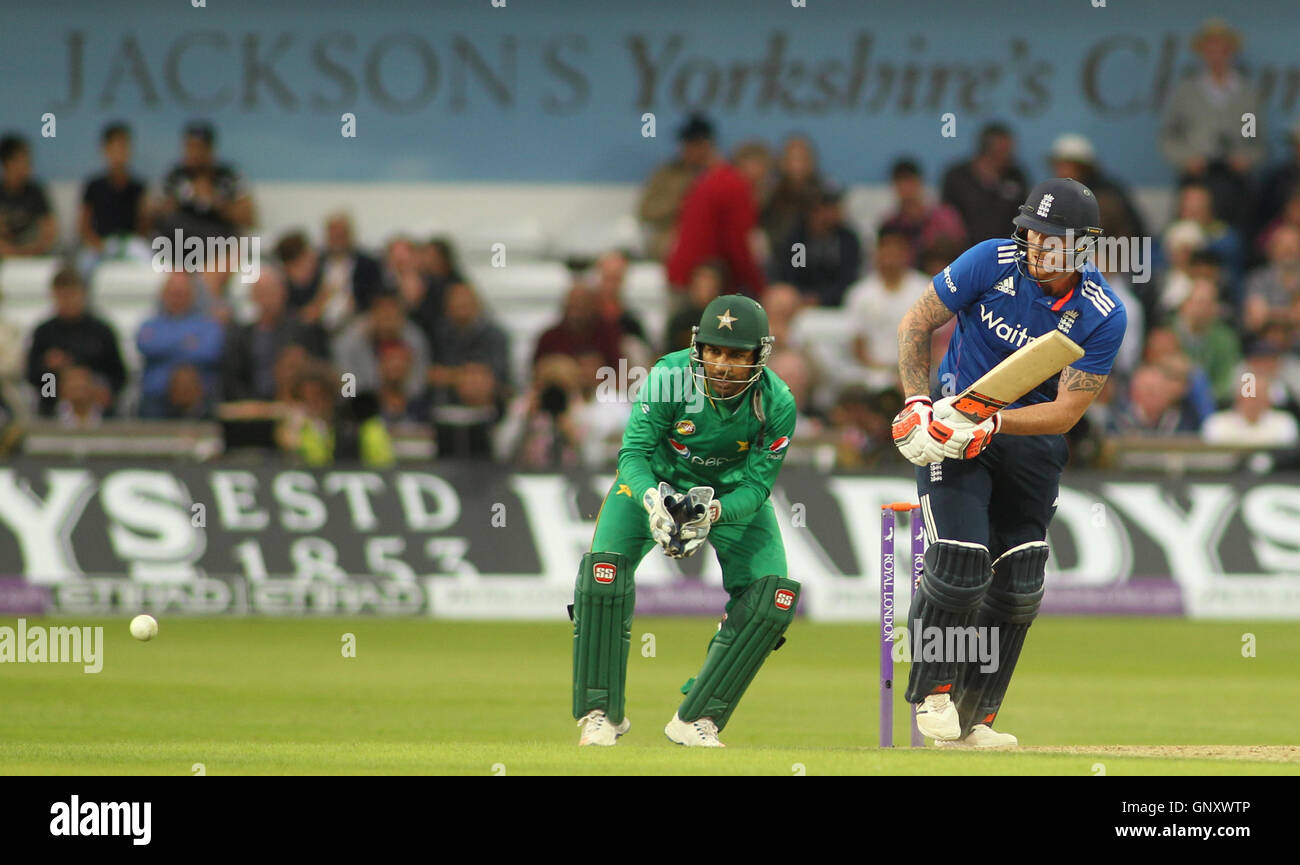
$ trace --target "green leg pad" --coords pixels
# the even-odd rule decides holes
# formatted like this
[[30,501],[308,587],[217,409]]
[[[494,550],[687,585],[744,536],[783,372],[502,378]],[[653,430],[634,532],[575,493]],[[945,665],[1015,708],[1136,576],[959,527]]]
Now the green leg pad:
[[725,727],[735,707],[769,654],[778,644],[794,618],[801,585],[796,580],[770,575],[756,581],[743,592],[710,644],[705,662],[678,711],[678,716],[689,723],[705,716],[712,718],[720,731]]
[[573,715],[577,720],[596,708],[604,710],[612,723],[621,724],[625,710],[625,687],[635,595],[633,569],[627,557],[618,553],[592,552],[583,555],[577,579],[573,612],[574,634]]

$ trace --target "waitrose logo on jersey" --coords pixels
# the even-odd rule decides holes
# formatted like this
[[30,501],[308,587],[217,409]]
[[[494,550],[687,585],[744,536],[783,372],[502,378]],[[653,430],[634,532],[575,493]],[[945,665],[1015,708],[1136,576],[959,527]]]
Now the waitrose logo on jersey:
[[1025,327],[1019,324],[1006,324],[1004,316],[996,316],[981,303],[980,308],[980,318],[987,328],[992,331],[1000,338],[1015,348],[1019,348],[1032,341],[1036,338],[1029,335]]

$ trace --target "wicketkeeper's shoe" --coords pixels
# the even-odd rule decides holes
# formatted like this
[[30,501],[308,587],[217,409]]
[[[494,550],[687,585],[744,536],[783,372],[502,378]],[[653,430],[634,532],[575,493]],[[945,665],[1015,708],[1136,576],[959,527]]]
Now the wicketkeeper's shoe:
[[596,709],[591,711],[576,723],[584,729],[579,742],[580,746],[594,745],[601,746],[612,746],[616,744],[617,739],[626,733],[630,727],[630,720],[625,717],[622,723],[618,725],[612,724],[603,710]]
[[702,717],[692,722],[685,722],[675,713],[673,719],[666,725],[664,732],[671,741],[681,745],[693,747],[726,747],[718,738],[718,729],[711,717]]
[[1016,747],[1018,743],[1017,737],[1011,734],[996,732],[989,725],[979,724],[974,726],[966,736],[955,740],[937,740],[936,745],[940,747],[987,749]]
[[947,693],[928,695],[923,702],[917,705],[915,714],[917,727],[927,737],[939,740],[957,740],[961,735],[961,726],[957,709]]

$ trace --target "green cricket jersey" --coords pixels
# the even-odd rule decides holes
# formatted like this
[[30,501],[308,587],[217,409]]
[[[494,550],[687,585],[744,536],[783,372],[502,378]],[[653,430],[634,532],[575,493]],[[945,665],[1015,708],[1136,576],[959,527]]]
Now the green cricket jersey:
[[[619,482],[629,486],[636,502],[640,502],[646,490],[664,480],[680,493],[699,485],[712,486],[722,506],[721,523],[746,520],[753,516],[767,498],[787,452],[796,422],[796,406],[788,386],[769,369],[764,369],[760,379],[737,398],[727,401],[705,398],[691,373],[688,348],[665,355],[656,363],[641,388],[626,428],[618,458]],[[764,421],[755,412],[755,393]]]

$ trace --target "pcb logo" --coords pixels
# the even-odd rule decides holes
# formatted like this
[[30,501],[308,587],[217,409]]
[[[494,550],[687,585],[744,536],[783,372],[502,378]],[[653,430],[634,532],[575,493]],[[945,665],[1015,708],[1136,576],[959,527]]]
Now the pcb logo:
[[696,430],[696,428],[693,422],[689,420],[682,420],[676,423],[675,430],[676,434],[680,436],[685,436],[693,434]]
[[596,563],[593,568],[593,575],[596,582],[602,584],[609,584],[614,582],[617,572],[617,567],[609,563]]
[[786,589],[778,589],[775,594],[775,605],[779,610],[786,611],[790,610],[794,603],[795,599],[795,593]]

